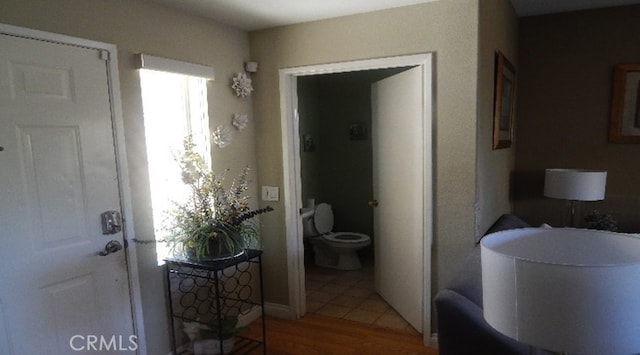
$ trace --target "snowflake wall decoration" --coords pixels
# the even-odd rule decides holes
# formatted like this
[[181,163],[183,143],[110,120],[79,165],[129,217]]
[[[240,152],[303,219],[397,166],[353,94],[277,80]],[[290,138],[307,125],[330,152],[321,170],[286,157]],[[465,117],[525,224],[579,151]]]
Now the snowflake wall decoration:
[[216,127],[216,128],[212,133],[212,135],[213,143],[217,145],[219,148],[224,148],[228,146],[231,142],[231,138],[232,138],[230,130],[226,127],[220,125]]
[[244,73],[239,73],[233,78],[233,82],[232,87],[235,91],[237,96],[244,98],[248,97],[254,89],[253,88],[251,79]]
[[239,130],[241,130],[247,127],[248,123],[248,115],[246,114],[235,114],[233,115],[232,124]]

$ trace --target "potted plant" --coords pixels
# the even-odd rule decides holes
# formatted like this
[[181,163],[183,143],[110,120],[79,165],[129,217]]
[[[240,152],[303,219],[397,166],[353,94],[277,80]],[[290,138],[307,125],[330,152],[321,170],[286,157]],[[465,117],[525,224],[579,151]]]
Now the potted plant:
[[195,144],[190,136],[185,139],[183,144],[184,150],[178,161],[181,167],[182,181],[189,187],[190,193],[188,199],[183,203],[175,203],[175,208],[169,212],[166,228],[169,232],[169,236],[165,240],[174,254],[181,254],[201,260],[218,259],[231,257],[239,255],[258,238],[257,226],[252,219],[257,215],[274,210],[270,206],[260,209],[251,210],[248,203],[249,197],[244,195],[248,188],[248,167],[232,182],[229,188],[225,187],[224,182],[226,173],[219,176],[206,166],[204,158],[194,151]]
[[607,231],[616,232],[618,229],[617,221],[613,217],[611,214],[601,212],[597,210],[595,210],[588,214],[585,218],[589,229],[603,230]]
[[220,319],[215,319],[211,321],[209,325],[201,328],[198,337],[193,346],[194,355],[216,355],[221,353],[220,350],[225,354],[230,354],[235,343],[235,336],[248,330],[248,327],[238,327],[238,316],[224,316]]

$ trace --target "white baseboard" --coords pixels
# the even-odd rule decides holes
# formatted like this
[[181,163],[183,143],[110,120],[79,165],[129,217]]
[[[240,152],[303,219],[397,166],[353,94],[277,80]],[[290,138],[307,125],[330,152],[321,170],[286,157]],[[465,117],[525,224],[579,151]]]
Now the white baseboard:
[[437,332],[431,334],[430,343],[429,345],[431,348],[438,349],[438,334]]
[[249,312],[245,314],[241,314],[238,318],[238,326],[241,327],[249,325],[251,323],[256,320],[260,318],[262,314],[262,308],[263,307],[255,305],[257,306],[252,306],[251,310]]
[[[265,314],[268,316],[272,316],[278,318],[288,319],[292,319],[290,310],[288,306],[286,305],[271,303],[264,303]],[[259,306],[253,306],[251,310],[246,314],[240,315],[238,325],[241,326],[245,326],[256,320],[260,318],[262,314],[262,308]]]
[[266,315],[284,319],[292,319],[291,312],[289,308],[289,306],[280,304],[270,303],[265,303],[264,305],[265,309],[265,313]]

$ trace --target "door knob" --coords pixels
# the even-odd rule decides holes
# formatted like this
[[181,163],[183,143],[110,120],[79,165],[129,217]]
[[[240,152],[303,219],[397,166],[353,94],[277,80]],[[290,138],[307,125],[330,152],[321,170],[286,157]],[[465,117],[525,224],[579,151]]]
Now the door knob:
[[119,241],[115,240],[111,240],[105,245],[105,249],[97,254],[101,256],[106,256],[113,253],[120,251],[123,247],[121,243]]
[[372,200],[368,201],[368,206],[373,207],[377,207],[379,204],[380,203],[376,200]]

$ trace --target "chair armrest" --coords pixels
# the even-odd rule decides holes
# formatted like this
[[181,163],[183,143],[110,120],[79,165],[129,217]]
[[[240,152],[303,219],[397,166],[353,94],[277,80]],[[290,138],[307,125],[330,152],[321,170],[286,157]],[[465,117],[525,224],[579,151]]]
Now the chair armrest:
[[529,346],[516,341],[498,332],[485,321],[482,309],[465,297],[453,291],[445,289],[439,292],[434,300],[438,327],[438,346],[440,355],[476,355],[480,354],[529,355],[533,349]]

